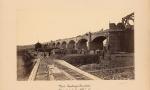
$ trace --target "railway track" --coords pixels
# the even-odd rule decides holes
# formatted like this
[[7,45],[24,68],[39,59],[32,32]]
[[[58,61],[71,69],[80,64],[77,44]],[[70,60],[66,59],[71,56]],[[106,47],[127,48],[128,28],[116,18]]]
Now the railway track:
[[45,60],[46,59],[41,59],[41,61],[38,68],[35,78],[35,80],[49,80],[49,74],[47,64]]
[[55,81],[62,80],[60,81],[65,80],[86,80],[99,79],[97,78],[96,78],[93,76],[89,74],[83,71],[73,69],[75,68],[75,67],[71,65],[71,67],[64,65],[66,64],[61,64],[57,62],[53,63],[54,64],[50,64],[46,61],[48,60],[52,60],[49,58],[40,58],[39,62],[38,60],[37,62],[33,69],[29,79],[27,80],[31,81],[44,80],[57,80]]
[[99,80],[101,79],[93,75],[83,71],[68,63],[62,60],[56,60],[55,63],[56,67],[58,67],[58,68],[63,70],[69,74],[77,80]]
[[58,68],[62,69],[73,77],[77,80],[91,80],[91,79],[73,70],[65,66],[59,64],[55,64]]

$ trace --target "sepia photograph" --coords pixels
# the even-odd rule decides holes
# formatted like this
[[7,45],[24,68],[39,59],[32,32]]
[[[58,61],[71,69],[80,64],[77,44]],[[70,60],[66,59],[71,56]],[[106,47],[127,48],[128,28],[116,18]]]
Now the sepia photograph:
[[[37,81],[41,80],[48,81],[54,80],[58,81],[69,80],[134,80],[134,12],[131,10],[119,12],[115,11],[101,11],[97,12],[88,10],[82,12],[82,10],[78,11],[77,7],[75,10],[71,11],[67,9],[54,11],[52,10],[27,10],[29,9],[21,10],[16,10],[17,16],[17,76],[17,81]],[[95,14],[91,14],[92,11]],[[116,14],[110,14],[114,12]]]

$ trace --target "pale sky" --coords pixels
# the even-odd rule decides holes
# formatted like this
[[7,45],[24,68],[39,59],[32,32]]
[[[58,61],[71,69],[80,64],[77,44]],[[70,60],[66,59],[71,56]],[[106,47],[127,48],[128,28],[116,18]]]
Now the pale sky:
[[132,0],[27,0],[21,1],[23,0],[18,0],[16,13],[17,31],[17,44],[20,45],[35,44],[37,41],[42,42],[48,42],[48,41],[60,39],[73,37],[84,34],[89,31],[94,32],[99,30],[102,28],[107,29],[109,24],[109,22],[114,22],[116,23],[121,21],[121,18],[133,12],[134,12],[134,1]]

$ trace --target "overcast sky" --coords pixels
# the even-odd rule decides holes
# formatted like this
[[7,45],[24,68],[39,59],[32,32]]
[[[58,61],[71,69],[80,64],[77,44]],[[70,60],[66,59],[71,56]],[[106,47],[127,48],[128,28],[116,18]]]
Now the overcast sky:
[[100,30],[102,28],[106,29],[107,27],[108,29],[109,22],[114,22],[116,23],[121,21],[121,18],[133,12],[134,12],[134,2],[130,0],[27,0],[21,1],[23,0],[18,0],[16,13],[17,17],[16,16],[17,28],[17,44],[20,45],[34,44],[38,41],[42,42],[46,42],[59,39],[68,38],[83,34],[90,31],[93,32]]

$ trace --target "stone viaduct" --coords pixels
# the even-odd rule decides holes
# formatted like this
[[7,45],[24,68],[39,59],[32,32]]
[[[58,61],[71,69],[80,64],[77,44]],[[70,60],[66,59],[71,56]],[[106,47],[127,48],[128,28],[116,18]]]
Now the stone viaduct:
[[126,24],[128,22],[124,22],[126,18],[124,16],[123,21],[123,22],[117,24],[113,23],[109,23],[109,29],[99,31],[95,32],[89,32],[83,35],[80,35],[75,37],[63,39],[55,40],[57,41],[52,41],[48,43],[48,46],[52,48],[58,48],[70,50],[74,50],[78,51],[85,50],[89,52],[95,52],[97,50],[103,50],[105,46],[105,48],[111,53],[120,52],[133,52],[134,50],[134,26],[132,25],[125,26],[124,23]]

